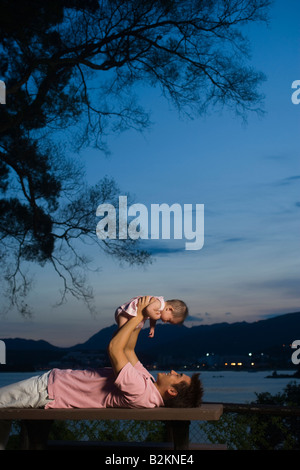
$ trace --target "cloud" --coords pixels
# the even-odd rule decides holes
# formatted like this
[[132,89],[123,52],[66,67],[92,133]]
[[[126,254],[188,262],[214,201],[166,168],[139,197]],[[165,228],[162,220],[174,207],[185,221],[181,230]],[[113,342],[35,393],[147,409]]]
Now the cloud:
[[159,256],[164,257],[169,256],[175,254],[182,253],[186,252],[185,247],[185,240],[165,240],[167,241],[159,240],[154,240],[148,239],[150,240],[146,240],[140,241],[140,247],[144,249],[148,252],[155,257]]
[[282,185],[288,185],[292,184],[297,181],[300,180],[300,175],[296,175],[288,177],[287,177],[280,180],[277,184]]
[[188,315],[188,316],[185,321],[192,322],[190,321],[195,322],[193,321],[203,322],[203,318],[200,317],[196,315]]
[[[189,316],[185,319],[184,324],[187,327],[199,326],[203,323],[204,319],[199,316],[197,314],[195,315],[187,315]],[[201,315],[200,313],[199,315]]]
[[281,162],[281,161],[284,162],[289,158],[287,155],[281,154],[270,154],[272,155],[267,155],[262,157],[262,159],[267,160],[269,160]]
[[188,315],[188,316],[185,321],[192,322],[203,322],[205,318],[210,318],[211,316],[211,314],[207,312],[203,313],[199,313],[194,315]]
[[235,243],[240,242],[247,241],[247,239],[243,237],[231,237],[233,238],[224,239],[223,242],[226,243]]
[[276,292],[280,292],[287,297],[300,298],[299,291],[300,293],[300,277],[289,277],[291,278],[286,277],[286,278],[273,279],[267,280],[248,283],[247,286],[248,288],[258,290],[275,290]]
[[154,256],[166,256],[171,255],[175,253],[181,253],[185,251],[184,248],[166,247],[159,246],[157,247],[152,247],[147,248],[147,251],[151,253]]
[[291,313],[296,313],[300,311],[299,305],[294,307],[284,308],[283,307],[279,308],[262,310],[260,316],[261,319],[266,319],[273,318]]

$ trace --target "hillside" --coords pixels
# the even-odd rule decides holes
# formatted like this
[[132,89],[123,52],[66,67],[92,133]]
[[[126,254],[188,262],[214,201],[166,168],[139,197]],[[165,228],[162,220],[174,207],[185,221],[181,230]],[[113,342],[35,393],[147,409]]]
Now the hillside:
[[[257,353],[279,350],[283,344],[289,346],[295,340],[300,338],[300,312],[281,315],[271,318],[250,323],[246,322],[224,323],[196,326],[189,328],[183,325],[178,326],[157,323],[155,338],[148,338],[148,328],[141,331],[137,347],[137,352],[154,361],[164,356],[170,356],[174,359],[182,359],[193,360],[209,352],[221,355]],[[36,362],[37,358],[50,360],[58,359],[67,352],[74,351],[105,351],[116,328],[116,324],[99,331],[84,343],[76,345],[70,348],[58,348],[45,341],[37,341],[21,339],[2,339],[6,345],[7,357],[13,358],[13,363],[23,357],[26,363]]]
[[[149,343],[144,344],[143,350],[148,353],[154,354],[156,349],[163,345],[165,351],[167,351],[174,357],[198,357],[208,352],[213,352],[216,354],[244,354],[262,352],[267,352],[282,346],[283,344],[289,345],[300,336],[300,313],[293,313],[251,323],[241,322],[231,324],[227,323],[223,323],[211,325],[206,325],[189,328],[184,327],[178,328],[175,335],[175,328],[169,325],[170,332],[164,330],[167,325],[163,325],[157,331],[153,344]],[[171,328],[174,333],[174,337],[172,337]]]

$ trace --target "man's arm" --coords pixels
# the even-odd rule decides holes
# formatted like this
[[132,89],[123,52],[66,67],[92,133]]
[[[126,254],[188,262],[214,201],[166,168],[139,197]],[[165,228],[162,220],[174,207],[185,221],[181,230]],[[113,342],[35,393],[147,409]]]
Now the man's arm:
[[116,376],[124,366],[130,361],[134,366],[138,359],[135,354],[134,349],[140,329],[136,330],[136,328],[144,318],[143,311],[149,303],[149,297],[144,297],[139,299],[137,311],[137,315],[129,320],[125,325],[120,328],[110,342],[108,348],[108,352],[111,364]]
[[129,362],[134,366],[139,360],[135,352],[135,347],[137,342],[138,336],[141,330],[141,328],[135,328],[133,332],[131,334],[125,348],[125,353]]

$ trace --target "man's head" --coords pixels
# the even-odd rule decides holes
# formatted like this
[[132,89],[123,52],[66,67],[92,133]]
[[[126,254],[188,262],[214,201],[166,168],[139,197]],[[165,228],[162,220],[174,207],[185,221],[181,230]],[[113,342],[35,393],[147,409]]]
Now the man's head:
[[166,407],[198,407],[200,404],[202,399],[203,393],[202,385],[199,379],[199,374],[194,374],[190,377],[184,374],[179,374],[173,370],[168,373],[158,373],[156,383],[156,385],[163,398]]

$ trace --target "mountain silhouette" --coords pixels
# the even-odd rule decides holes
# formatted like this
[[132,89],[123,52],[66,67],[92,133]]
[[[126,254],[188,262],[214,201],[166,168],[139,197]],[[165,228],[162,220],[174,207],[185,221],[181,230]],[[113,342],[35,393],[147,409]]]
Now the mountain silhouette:
[[[200,356],[208,352],[213,352],[217,354],[244,354],[268,351],[283,345],[289,345],[295,340],[300,338],[300,311],[254,322],[218,323],[214,324],[189,327],[157,323],[154,338],[148,338],[149,329],[145,328],[141,331],[136,350],[154,358],[164,354],[183,358]],[[111,338],[117,327],[114,325],[101,330],[84,343],[76,345],[71,349],[78,350],[105,350]]]
[[[294,340],[300,339],[300,312],[279,315],[271,318],[254,322],[218,323],[210,325],[195,326],[191,327],[157,323],[154,338],[148,338],[149,328],[144,328],[141,332],[136,349],[137,353],[141,353],[151,360],[155,360],[159,357],[170,355],[174,358],[189,359],[198,358],[208,352],[221,355],[228,354],[242,354],[265,352],[280,348],[283,344],[289,347]],[[20,358],[20,352],[27,353],[31,352],[51,355],[71,351],[106,351],[109,341],[117,328],[116,324],[102,329],[83,343],[67,348],[60,348],[52,345],[46,341],[37,341],[25,339],[1,339],[5,342],[7,353],[16,353]]]

